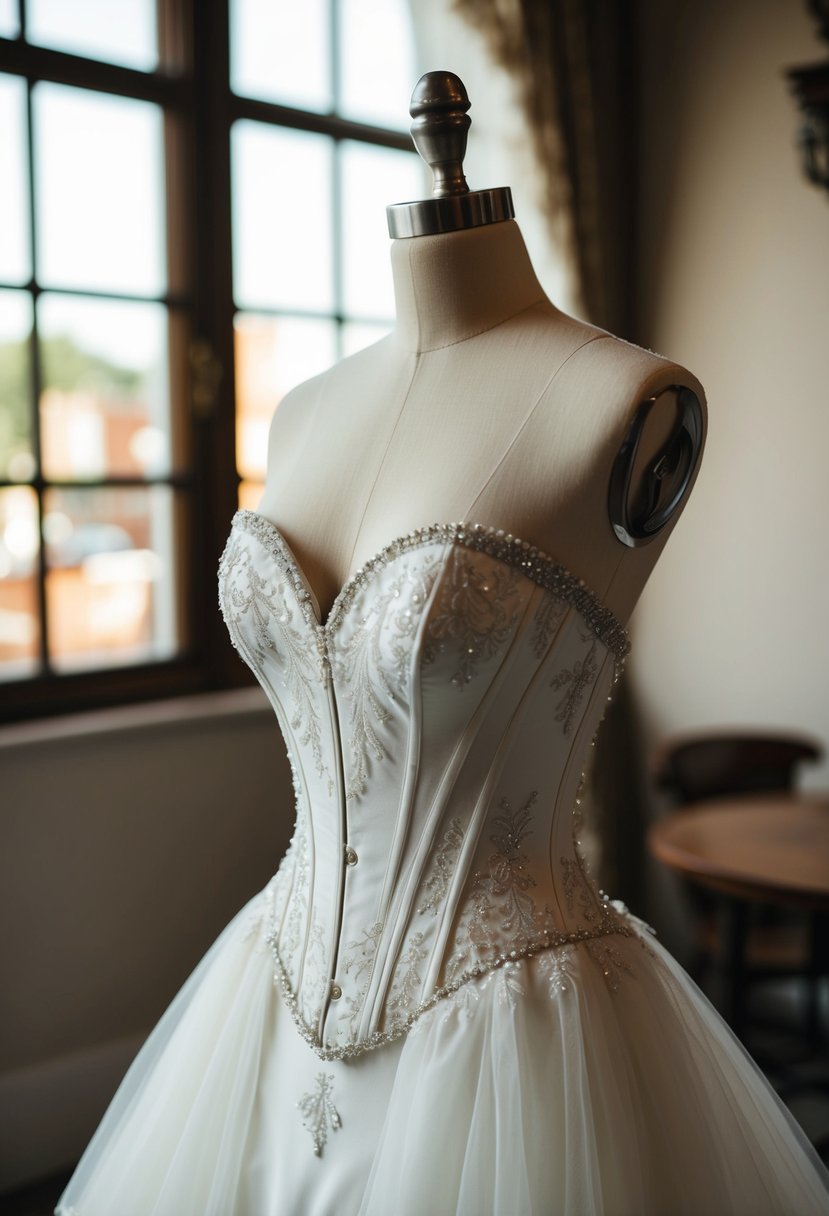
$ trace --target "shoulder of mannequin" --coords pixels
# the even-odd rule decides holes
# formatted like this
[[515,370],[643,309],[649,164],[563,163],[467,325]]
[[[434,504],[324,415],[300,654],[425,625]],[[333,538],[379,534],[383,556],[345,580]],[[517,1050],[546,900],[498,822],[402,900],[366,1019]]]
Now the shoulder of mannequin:
[[704,409],[706,401],[705,391],[699,379],[686,367],[670,358],[616,336],[610,332],[558,312],[558,324],[565,322],[573,326],[573,335],[578,343],[567,362],[569,375],[584,383],[593,382],[595,386],[603,386],[609,397],[618,400],[620,405],[629,402],[634,405],[647,398],[656,396],[672,387],[686,387],[694,391]]
[[272,431],[278,423],[280,429],[300,426],[314,415],[320,406],[327,402],[339,403],[351,384],[371,383],[369,378],[377,367],[388,362],[389,356],[390,338],[386,337],[339,361],[323,371],[293,387],[281,398],[272,420]]

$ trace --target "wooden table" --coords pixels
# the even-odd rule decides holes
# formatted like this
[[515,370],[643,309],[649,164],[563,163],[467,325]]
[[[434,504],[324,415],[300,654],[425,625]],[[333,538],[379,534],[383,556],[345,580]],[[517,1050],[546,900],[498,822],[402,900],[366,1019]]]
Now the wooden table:
[[[698,803],[673,812],[652,826],[648,833],[648,848],[659,861],[696,883],[712,888],[729,897],[726,906],[726,1015],[736,1033],[740,1033],[744,1022],[745,952],[749,904],[759,902],[802,908],[812,914],[812,969],[816,976],[826,970],[826,915],[829,911],[829,798],[785,792],[744,795]],[[809,1019],[811,1033],[818,1034],[817,984],[813,982]]]

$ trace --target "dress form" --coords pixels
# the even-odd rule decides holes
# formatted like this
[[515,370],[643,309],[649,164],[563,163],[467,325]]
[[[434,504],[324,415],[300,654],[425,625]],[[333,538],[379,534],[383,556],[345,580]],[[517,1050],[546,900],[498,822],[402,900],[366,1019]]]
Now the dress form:
[[[828,1216],[825,1170],[775,1095],[697,988],[634,915],[596,890],[578,852],[573,820],[586,756],[629,641],[602,601],[533,547],[448,522],[463,515],[538,539],[617,602],[645,576],[658,544],[628,548],[611,525],[614,475],[638,400],[680,380],[681,369],[564,316],[541,296],[515,225],[501,221],[395,245],[398,328],[392,337],[299,389],[280,407],[274,427],[271,473],[261,513],[237,511],[219,569],[219,600],[232,640],[264,689],[284,734],[296,793],[295,835],[273,879],[239,911],[188,980],[135,1060],[60,1202],[60,1216],[267,1216],[423,1216],[423,1212],[472,1216],[720,1213],[724,1216]],[[345,578],[379,547],[384,550],[359,577]],[[441,515],[447,523],[400,535]]]
[[391,251],[397,322],[392,335],[297,388],[280,404],[271,429],[267,483],[258,511],[279,526],[314,592],[322,619],[348,576],[391,540],[433,522],[463,521],[501,528],[543,549],[584,579],[622,621],[627,619],[677,516],[646,546],[629,549],[615,535],[606,502],[614,464],[639,403],[659,397],[643,433],[632,477],[631,496],[635,499],[676,424],[676,392],[686,386],[704,403],[702,386],[687,369],[562,313],[543,295],[515,220],[501,219],[455,230],[395,239]]

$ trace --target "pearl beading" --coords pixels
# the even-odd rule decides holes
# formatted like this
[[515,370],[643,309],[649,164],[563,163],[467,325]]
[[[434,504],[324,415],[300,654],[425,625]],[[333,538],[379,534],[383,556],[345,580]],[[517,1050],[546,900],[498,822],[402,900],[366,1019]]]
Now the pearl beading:
[[356,596],[377,572],[401,554],[432,544],[460,545],[485,554],[515,569],[556,598],[567,602],[615,657],[619,668],[630,649],[629,637],[624,627],[585,582],[541,550],[502,530],[469,523],[432,524],[395,539],[385,546],[350,577],[337,595],[326,622],[321,624],[314,610],[310,589],[296,559],[276,526],[258,512],[242,509],[235,513],[232,523],[253,535],[273,556],[282,572],[291,583],[307,623],[318,635],[320,644],[324,645],[325,636],[334,632]]
[[285,966],[281,958],[275,930],[271,927],[265,936],[265,941],[271,952],[274,963],[275,979],[284,1001],[300,1035],[320,1059],[327,1061],[349,1061],[394,1042],[405,1036],[422,1016],[466,985],[515,962],[553,950],[578,945],[613,936],[636,937],[634,928],[619,922],[618,914],[611,918],[608,910],[608,920],[590,929],[582,929],[560,934],[547,934],[537,942],[496,956],[488,962],[477,964],[449,983],[438,988],[425,1000],[385,1031],[376,1030],[363,1040],[327,1047],[320,1036],[303,1018]]

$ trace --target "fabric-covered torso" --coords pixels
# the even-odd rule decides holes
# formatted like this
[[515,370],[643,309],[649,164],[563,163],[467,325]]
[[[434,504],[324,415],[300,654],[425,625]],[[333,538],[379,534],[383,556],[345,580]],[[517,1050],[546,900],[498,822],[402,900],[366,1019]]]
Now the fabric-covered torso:
[[599,896],[585,872],[573,840],[573,820],[584,760],[628,645],[624,629],[586,587],[554,561],[510,535],[473,525],[434,525],[394,541],[347,582],[323,626],[303,573],[276,527],[251,510],[236,514],[220,568],[220,601],[232,640],[268,695],[288,746],[296,790],[297,822],[290,848],[264,897],[265,930],[285,997],[304,1036],[322,1057],[347,1059],[397,1038],[440,999],[489,971],[534,954],[556,967],[571,949],[586,949],[614,983],[614,936],[630,932],[626,918]]

